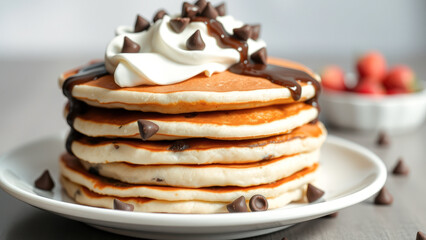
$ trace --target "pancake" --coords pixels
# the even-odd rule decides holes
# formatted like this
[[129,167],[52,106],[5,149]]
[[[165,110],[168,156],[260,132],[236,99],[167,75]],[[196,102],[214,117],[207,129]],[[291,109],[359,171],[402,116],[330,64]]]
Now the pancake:
[[[214,202],[231,202],[242,195],[248,198],[256,194],[260,194],[268,198],[272,198],[277,197],[284,193],[301,187],[314,180],[318,164],[316,163],[295,173],[290,176],[271,183],[247,187],[237,187],[233,186],[221,187],[191,188],[163,186],[136,184],[130,184],[107,178],[89,172],[85,170],[78,159],[67,154],[64,154],[60,161],[60,169],[62,176],[77,184],[81,185],[96,193],[103,195],[107,195],[121,197],[142,197],[170,201],[194,200]],[[182,175],[181,177],[191,177]]]
[[[306,124],[293,130],[292,132],[285,134],[259,139],[232,141],[204,139],[188,139],[176,141],[145,141],[134,139],[120,139],[90,138],[82,136],[72,141],[71,148],[74,155],[83,160],[93,163],[102,163],[123,162],[146,165],[151,164],[198,164],[221,163],[245,163],[252,162],[305,152],[313,151],[315,149],[319,148],[324,141],[327,133],[323,125],[319,122],[312,124]],[[181,151],[174,151],[169,149],[176,144],[182,144],[188,148]]]
[[[134,211],[143,212],[172,213],[198,213],[202,214],[217,213],[227,213],[226,205],[230,202],[211,202],[191,200],[192,201],[168,201],[145,198],[125,198],[99,194],[91,191],[87,188],[81,185],[76,184],[69,180],[61,176],[61,183],[67,194],[77,202],[81,204],[97,207],[113,209],[113,200],[117,199],[132,205],[134,206]],[[304,187],[292,190],[284,193],[274,198],[267,198],[269,209],[273,209],[282,207],[293,201],[297,201],[303,198]]]
[[227,140],[234,140],[258,138],[286,133],[295,128],[314,120],[318,114],[317,109],[305,103],[295,103],[293,104],[277,105],[264,107],[253,109],[185,114],[172,115],[168,114],[150,113],[135,111],[128,111],[120,109],[105,109],[88,107],[84,113],[76,116],[74,120],[74,129],[87,136],[98,137],[141,138],[137,122],[140,119],[151,121],[159,126],[159,131],[148,140],[166,140],[188,138],[205,138]]
[[[275,84],[265,78],[245,76],[226,71],[215,74],[210,77],[199,75],[182,82],[170,85],[148,86],[146,85],[134,87],[122,88],[115,84],[112,75],[107,75],[94,80],[74,87],[72,91],[72,96],[91,105],[106,108],[119,108],[149,112],[172,113],[170,114],[197,112],[244,109],[296,102],[292,98],[289,88]],[[272,59],[268,61],[273,64],[305,71],[319,81],[319,77],[307,68],[299,64],[285,60],[277,59]],[[313,85],[300,82],[302,89],[300,101],[305,101],[315,96],[315,89]],[[77,70],[72,70],[61,75],[59,81],[61,86],[65,79],[75,74]]]
[[81,162],[85,169],[95,171],[100,175],[118,180],[126,183],[186,187],[194,188],[216,186],[239,186],[243,187],[270,183],[289,176],[298,171],[319,161],[319,149],[312,152],[303,153],[280,157],[269,160],[265,160],[258,162],[242,164],[217,164],[195,165],[136,165],[125,163],[94,164],[84,161]]

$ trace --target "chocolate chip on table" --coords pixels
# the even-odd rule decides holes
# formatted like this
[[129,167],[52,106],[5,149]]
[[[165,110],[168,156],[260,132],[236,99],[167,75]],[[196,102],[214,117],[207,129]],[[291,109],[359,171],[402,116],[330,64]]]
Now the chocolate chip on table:
[[183,31],[189,23],[190,22],[190,18],[186,17],[182,18],[177,18],[170,20],[170,25],[173,30],[177,33],[179,33],[183,32]]
[[254,24],[256,25],[251,25],[251,33],[250,38],[254,40],[257,40],[259,38],[261,26],[260,24]]
[[140,46],[136,43],[126,36],[127,37],[124,37],[123,47],[122,48],[121,53],[138,53],[140,49]]
[[219,16],[225,16],[226,14],[226,8],[225,3],[222,3],[217,6],[215,8]]
[[157,133],[159,129],[159,126],[156,124],[152,122],[147,120],[140,119],[137,121],[139,132],[141,137],[144,141],[148,139]]
[[266,48],[262,48],[252,54],[250,57],[251,60],[255,63],[265,65],[267,64],[267,53]]
[[175,152],[183,151],[189,148],[190,146],[182,140],[176,140],[178,141],[174,141],[170,147],[167,149]]
[[388,135],[387,135],[385,131],[384,133],[383,131],[379,133],[377,141],[377,145],[380,146],[385,147],[383,146],[388,146],[390,144],[390,140]]
[[150,25],[150,24],[146,19],[139,15],[137,15],[135,24],[134,28],[134,32],[141,32],[146,30],[149,29]]
[[117,199],[114,199],[113,202],[113,209],[118,210],[129,211],[133,211],[134,209],[134,205],[123,202]]
[[205,48],[205,44],[201,36],[201,34],[199,30],[196,30],[193,35],[190,36],[186,43],[187,50],[202,50]]
[[409,169],[405,162],[402,158],[399,158],[397,163],[393,169],[392,173],[395,175],[408,175],[409,173]]
[[[219,15],[216,9],[212,6],[210,2],[208,2],[206,6],[202,11],[201,16],[211,19],[214,19]],[[201,7],[200,8],[201,10]]]
[[420,231],[418,231],[416,236],[416,240],[426,240],[426,234]]
[[34,184],[36,188],[44,190],[49,191],[53,189],[55,184],[54,183],[48,170],[45,170],[40,177],[36,179]]
[[386,187],[383,187],[379,192],[377,196],[375,197],[374,202],[377,205],[388,205],[392,204],[393,200],[393,197],[389,192]]
[[245,25],[239,28],[235,28],[233,29],[233,33],[234,37],[240,40],[245,41],[247,41],[249,37],[250,39],[252,29],[249,25]]
[[191,18],[195,17],[199,11],[199,7],[191,4],[187,2],[184,2],[182,6],[182,11],[181,16],[182,18],[186,17]]
[[338,216],[338,212],[334,212],[334,213],[324,216],[324,218],[336,218]]
[[199,9],[199,13],[202,13],[205,8],[207,5],[207,1],[205,0],[197,0],[199,1],[195,2],[195,4]]
[[319,199],[324,195],[324,191],[323,191],[320,189],[309,183],[307,187],[307,190],[306,195],[309,203],[311,203]]
[[249,205],[250,209],[252,212],[261,211],[266,211],[268,208],[268,203],[267,199],[263,196],[259,194],[255,194],[257,195],[252,196],[249,201]]
[[226,206],[228,211],[228,212],[232,213],[239,212],[248,212],[248,207],[247,209],[246,201],[244,196],[242,196],[238,198],[231,203]]
[[155,15],[153,19],[154,22],[156,22],[156,21],[161,19],[166,15],[168,15],[166,11],[164,10],[159,10]]

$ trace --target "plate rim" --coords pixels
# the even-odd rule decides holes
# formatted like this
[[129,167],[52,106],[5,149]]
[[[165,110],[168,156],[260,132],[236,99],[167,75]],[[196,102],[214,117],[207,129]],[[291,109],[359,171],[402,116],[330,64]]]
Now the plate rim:
[[[285,222],[289,224],[298,222],[297,219],[311,219],[328,214],[364,201],[375,194],[384,186],[387,176],[387,170],[385,165],[379,157],[367,148],[348,140],[328,134],[325,144],[335,145],[361,154],[373,164],[377,170],[377,175],[373,181],[367,186],[355,192],[339,198],[331,200],[302,206],[294,208],[285,208],[262,212],[233,213],[224,215],[222,214],[181,214],[159,213],[128,212],[92,207],[43,197],[34,193],[29,192],[9,183],[3,174],[8,170],[0,165],[0,187],[6,192],[18,199],[30,205],[74,219],[84,219],[86,223],[91,220],[105,223],[161,227],[222,227],[245,226]],[[54,139],[62,141],[64,134],[56,134],[47,136],[22,145],[0,156],[0,163],[20,150],[44,140]],[[299,212],[301,207],[303,211]]]

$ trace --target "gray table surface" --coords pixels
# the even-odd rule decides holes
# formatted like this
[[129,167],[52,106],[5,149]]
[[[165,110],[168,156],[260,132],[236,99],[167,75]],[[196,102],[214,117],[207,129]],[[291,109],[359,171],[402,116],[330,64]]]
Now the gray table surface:
[[[288,229],[267,235],[250,238],[259,240],[270,239],[280,239],[285,236],[289,239],[415,239],[417,231],[426,231],[426,122],[421,128],[402,134],[394,134],[390,136],[391,144],[387,147],[379,147],[375,145],[378,132],[363,132],[329,128],[331,134],[351,140],[368,148],[378,155],[390,171],[399,157],[403,157],[411,169],[410,175],[405,177],[389,175],[386,185],[394,197],[394,203],[390,206],[376,206],[371,199],[340,211],[337,218],[322,218],[298,224]],[[0,94],[0,108],[1,112],[0,123],[0,155],[26,142],[67,129],[62,116],[62,108],[65,101],[57,85],[56,80],[58,73],[72,66],[76,66],[88,59],[77,58],[64,60],[28,60],[22,61],[0,60],[1,85]],[[124,237],[97,230],[82,223],[67,219],[33,207],[12,197],[0,189],[0,239],[14,240],[33,239],[130,239]],[[297,59],[316,67],[320,67],[324,59]],[[424,61],[411,61],[416,70],[425,76]]]

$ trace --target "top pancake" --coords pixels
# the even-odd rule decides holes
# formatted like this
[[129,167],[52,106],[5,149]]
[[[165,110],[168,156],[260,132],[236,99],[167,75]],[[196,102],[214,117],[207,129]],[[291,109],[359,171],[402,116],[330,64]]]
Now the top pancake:
[[[75,86],[72,91],[72,96],[93,106],[108,108],[123,108],[129,110],[134,110],[150,112],[170,113],[172,114],[181,113],[244,109],[279,104],[295,102],[292,98],[288,88],[275,84],[264,78],[246,76],[240,75],[227,71],[215,74],[210,77],[199,75],[186,81],[170,85],[158,86],[142,86],[122,88],[115,84],[112,75],[108,75],[87,83]],[[319,77],[307,68],[299,64],[285,60],[277,59],[269,59],[269,63],[299,70],[304,71],[319,80]],[[298,101],[305,101],[315,96],[315,88],[311,85],[300,82],[302,89],[301,99]],[[72,70],[61,75],[59,80],[61,86],[67,77],[74,75],[79,70]]]

